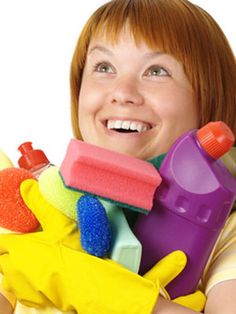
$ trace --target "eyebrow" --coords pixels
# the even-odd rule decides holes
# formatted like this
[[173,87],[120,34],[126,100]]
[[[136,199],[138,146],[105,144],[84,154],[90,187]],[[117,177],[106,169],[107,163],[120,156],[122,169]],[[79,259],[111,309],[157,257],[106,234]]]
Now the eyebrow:
[[[113,56],[114,55],[112,51],[111,51],[107,48],[103,46],[99,45],[96,45],[92,47],[91,48],[88,52],[89,56],[93,51],[97,50],[107,54],[111,56]],[[148,58],[152,58],[163,55],[169,55],[164,52],[160,51],[154,51],[152,52],[148,52],[144,54],[144,57],[148,59]]]
[[144,55],[145,58],[153,58],[158,56],[162,56],[166,55],[167,56],[168,54],[164,52],[160,51],[152,51],[154,52],[149,52],[145,54]]
[[94,50],[98,50],[105,53],[109,55],[113,55],[113,54],[110,50],[103,46],[99,45],[97,45],[93,46],[89,51],[88,54],[91,54]]

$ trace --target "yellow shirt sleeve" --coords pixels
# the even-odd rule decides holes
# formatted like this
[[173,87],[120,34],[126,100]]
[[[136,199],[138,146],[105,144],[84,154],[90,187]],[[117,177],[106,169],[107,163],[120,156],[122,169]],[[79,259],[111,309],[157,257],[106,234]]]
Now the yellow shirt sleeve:
[[219,283],[223,281],[229,280],[236,279],[236,212],[233,212],[229,217],[221,234],[218,240],[212,255],[208,264],[204,272],[202,279],[202,283],[206,294],[209,292],[212,287]]

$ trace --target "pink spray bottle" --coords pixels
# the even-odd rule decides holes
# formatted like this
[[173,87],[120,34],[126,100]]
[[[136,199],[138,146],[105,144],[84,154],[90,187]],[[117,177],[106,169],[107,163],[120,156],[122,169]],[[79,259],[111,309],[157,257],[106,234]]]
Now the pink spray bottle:
[[182,250],[187,256],[187,264],[183,272],[170,283],[166,288],[172,299],[176,297],[185,295],[194,292],[198,285],[202,273],[218,237],[230,213],[236,194],[236,181],[227,169],[219,159],[224,154],[232,147],[234,140],[234,135],[225,123],[219,121],[209,123],[200,129],[187,132],[174,143],[167,154],[159,170],[163,181],[156,191],[152,210],[147,217],[140,214],[134,227],[134,233],[142,244],[142,256],[140,270],[141,274],[145,273],[158,261],[169,253],[175,250]]

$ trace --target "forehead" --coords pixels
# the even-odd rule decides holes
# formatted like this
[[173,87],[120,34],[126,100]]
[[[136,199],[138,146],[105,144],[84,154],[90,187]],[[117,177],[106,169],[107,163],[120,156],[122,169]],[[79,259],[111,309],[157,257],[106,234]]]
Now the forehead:
[[154,50],[146,45],[146,43],[142,41],[137,44],[132,35],[123,33],[120,36],[117,42],[111,42],[110,40],[103,37],[97,38],[92,40],[88,48],[87,59],[91,59],[104,56],[114,58],[119,58],[123,60],[122,64],[123,63],[127,65],[126,61],[133,63],[140,61],[150,61],[156,58],[161,56],[166,59],[168,57],[174,60],[172,56],[163,52],[158,48]]
[[103,49],[102,47],[107,47],[115,49],[115,48],[120,46],[124,47],[129,46],[133,46],[139,48],[143,48],[150,49],[144,41],[142,40],[137,41],[131,32],[126,30],[127,29],[122,29],[122,31],[117,35],[116,39],[111,38],[106,34],[102,33],[95,36],[91,38],[89,45],[89,51],[97,47],[101,50],[105,50],[103,51],[106,52],[106,48]]

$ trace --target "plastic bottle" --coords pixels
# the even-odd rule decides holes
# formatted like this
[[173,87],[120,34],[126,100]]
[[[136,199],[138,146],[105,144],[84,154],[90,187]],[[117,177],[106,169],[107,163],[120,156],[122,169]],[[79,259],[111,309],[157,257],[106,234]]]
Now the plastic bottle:
[[43,151],[38,149],[33,149],[32,144],[32,142],[23,142],[18,148],[18,149],[22,155],[18,160],[18,164],[20,168],[24,168],[28,170],[32,173],[35,178],[38,178],[41,173],[52,165],[48,159]]
[[200,129],[187,132],[176,141],[167,154],[159,170],[163,181],[155,193],[153,207],[148,216],[139,215],[134,228],[134,233],[142,244],[142,256],[140,270],[141,274],[145,273],[158,261],[169,253],[175,250],[182,250],[187,256],[187,264],[183,272],[165,287],[172,298],[185,295],[194,292],[198,285],[201,276],[212,250],[229,214],[236,195],[236,181],[222,162],[218,159],[231,148],[235,138],[227,125],[220,121],[209,123]]

